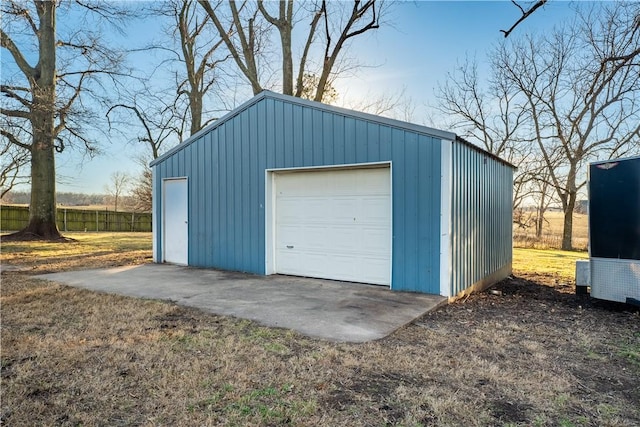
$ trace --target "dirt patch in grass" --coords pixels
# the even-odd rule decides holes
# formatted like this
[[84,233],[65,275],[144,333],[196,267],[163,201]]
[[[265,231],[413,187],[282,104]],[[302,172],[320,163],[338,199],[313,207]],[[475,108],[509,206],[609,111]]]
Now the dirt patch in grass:
[[[476,294],[422,317],[383,340],[362,344],[338,344],[307,338],[287,330],[266,328],[245,320],[217,316],[168,303],[95,293],[31,278],[31,271],[2,271],[1,420],[6,425],[227,425],[462,426],[640,426],[640,313],[632,307],[600,302],[573,295],[570,284],[558,284],[556,277],[530,275],[506,280],[487,292]],[[115,263],[137,258],[114,250],[97,248],[85,255],[95,263]],[[77,266],[73,253],[68,264],[56,253],[58,268]]]

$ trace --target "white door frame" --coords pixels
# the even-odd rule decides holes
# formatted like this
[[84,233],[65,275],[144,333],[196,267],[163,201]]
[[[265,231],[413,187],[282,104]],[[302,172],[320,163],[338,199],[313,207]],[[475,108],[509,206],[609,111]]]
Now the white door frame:
[[281,172],[327,171],[338,170],[360,169],[389,168],[390,192],[390,204],[389,208],[390,214],[390,269],[389,273],[390,283],[389,289],[393,287],[393,180],[392,161],[383,161],[381,162],[358,163],[352,164],[328,165],[307,167],[279,168],[265,169],[265,275],[275,274],[277,270],[276,261],[276,217],[275,213],[276,205],[276,198],[275,183],[276,175]]
[[[188,217],[188,206],[189,202],[188,181],[188,177],[184,176],[179,177],[164,178],[162,181],[162,262],[166,262],[166,247],[167,243],[166,234],[166,214],[165,216],[167,202],[166,197],[166,182],[171,181],[184,181],[186,187],[187,203],[187,219]],[[189,228],[187,223],[187,232],[185,237],[185,241],[187,254],[186,259],[187,257],[186,263],[183,265],[188,265],[188,232]]]

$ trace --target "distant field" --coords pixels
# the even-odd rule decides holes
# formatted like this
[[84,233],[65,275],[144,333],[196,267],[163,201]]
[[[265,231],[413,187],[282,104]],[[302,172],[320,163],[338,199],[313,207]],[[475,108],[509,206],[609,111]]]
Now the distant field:
[[[545,223],[543,227],[543,235],[540,241],[535,241],[535,229],[531,228],[524,229],[514,224],[514,245],[518,247],[557,248],[561,246],[564,217],[562,212],[549,212],[545,214]],[[573,219],[573,245],[575,249],[582,250],[586,250],[588,245],[588,216],[583,214],[574,214]]]
[[[545,225],[545,233],[561,235],[563,227],[564,216],[562,212],[550,212],[545,215],[545,219],[548,221]],[[588,215],[582,214],[573,214],[573,228],[574,238],[588,238]]]

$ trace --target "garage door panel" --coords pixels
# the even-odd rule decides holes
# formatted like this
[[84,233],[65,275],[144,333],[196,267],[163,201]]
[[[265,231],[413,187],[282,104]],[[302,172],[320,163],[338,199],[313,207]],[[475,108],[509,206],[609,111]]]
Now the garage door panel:
[[326,215],[325,201],[321,198],[284,197],[278,201],[279,207],[281,211],[281,219],[286,223],[307,223],[311,221],[323,219]]
[[360,201],[360,207],[358,216],[360,221],[368,223],[374,223],[387,224],[389,220],[389,215],[387,211],[389,208],[389,195],[384,196],[370,197],[363,197]]
[[329,242],[326,248],[330,251],[344,253],[348,253],[360,250],[360,234],[359,230],[348,226],[337,226],[335,227],[331,227],[327,232],[326,236],[318,236],[321,238]]
[[381,257],[365,257],[360,261],[361,268],[358,275],[361,277],[363,282],[377,284],[387,284],[386,282],[380,281],[380,277],[384,277],[388,273],[388,264],[386,259]]
[[391,249],[391,216],[390,171],[387,167],[378,169],[311,171],[277,174],[275,178],[276,199],[275,208],[275,269],[278,273],[389,285],[390,281]]
[[390,194],[390,181],[385,173],[368,173],[368,170],[359,170],[357,177],[357,185],[360,190],[359,194],[365,195],[380,194]]
[[390,244],[388,230],[384,228],[376,227],[378,228],[369,227],[360,229],[360,239],[367,241],[367,247],[362,252],[366,254],[379,254],[386,257],[390,252]]
[[284,225],[279,228],[279,237],[275,247],[280,248],[284,248],[288,246],[300,246],[301,242],[304,237],[304,227],[300,225]]

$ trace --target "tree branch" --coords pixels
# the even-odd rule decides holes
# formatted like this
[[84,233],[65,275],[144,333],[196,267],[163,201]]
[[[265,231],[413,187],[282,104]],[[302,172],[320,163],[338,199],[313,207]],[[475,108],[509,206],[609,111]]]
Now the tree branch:
[[30,108],[31,106],[31,101],[19,95],[14,91],[16,90],[20,90],[24,88],[15,88],[10,86],[4,85],[0,85],[0,92],[5,93],[7,97],[15,99],[19,102],[24,106]]
[[508,37],[515,28],[532,14],[539,8],[545,4],[549,0],[540,0],[536,3],[529,9],[526,11],[514,0],[512,0],[512,3],[519,8],[523,15],[507,30],[500,30],[504,35],[505,38]]
[[6,109],[0,107],[0,114],[3,114],[7,116],[13,117],[17,117],[25,119],[30,119],[31,116],[29,112],[24,111],[20,110]]
[[0,128],[0,134],[8,139],[10,143],[27,150],[31,150],[31,145],[22,142],[14,135],[6,130],[2,128]]
[[22,54],[17,46],[9,36],[0,28],[0,45],[5,48],[10,52],[16,63],[25,76],[30,82],[34,77],[36,72],[35,68],[31,67]]

